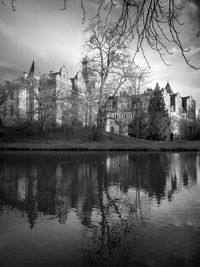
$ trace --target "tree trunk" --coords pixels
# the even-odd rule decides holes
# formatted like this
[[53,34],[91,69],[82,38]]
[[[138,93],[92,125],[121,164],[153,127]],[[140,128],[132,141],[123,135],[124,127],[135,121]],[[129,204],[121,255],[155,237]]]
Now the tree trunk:
[[101,109],[98,111],[97,120],[97,138],[98,140],[102,139],[104,130],[105,122],[105,118],[104,118],[102,110]]

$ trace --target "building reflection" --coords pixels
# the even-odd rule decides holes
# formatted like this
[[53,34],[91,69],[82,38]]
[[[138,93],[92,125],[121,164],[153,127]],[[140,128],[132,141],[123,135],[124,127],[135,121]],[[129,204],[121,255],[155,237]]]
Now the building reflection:
[[[68,213],[71,209],[75,210],[83,226],[92,231],[92,237],[101,240],[101,247],[97,241],[99,247],[95,249],[98,251],[102,251],[105,244],[110,248],[117,246],[120,242],[118,237],[127,236],[133,230],[131,226],[137,224],[138,220],[145,223],[145,218],[149,217],[151,201],[155,201],[159,206],[164,199],[173,200],[173,196],[180,190],[185,187],[189,187],[196,184],[200,166],[199,155],[192,153],[97,153],[88,154],[67,154],[59,157],[48,155],[32,156],[28,155],[24,156],[3,156],[0,160],[0,186],[1,210],[5,205],[20,210],[22,214],[26,216],[32,230],[39,216],[48,215],[54,215],[59,223],[64,224],[68,218]],[[123,234],[119,235],[120,230]]]
[[179,191],[182,187],[186,187],[187,188],[196,185],[197,181],[197,172],[198,170],[196,161],[198,156],[196,154],[192,153],[173,153],[168,155],[170,161],[170,165],[168,165],[166,176],[166,193],[168,197],[168,200],[171,201],[173,197],[174,194]]
[[198,181],[197,181],[199,185],[200,183],[200,155],[198,154],[196,158],[196,162],[197,172],[197,177]]

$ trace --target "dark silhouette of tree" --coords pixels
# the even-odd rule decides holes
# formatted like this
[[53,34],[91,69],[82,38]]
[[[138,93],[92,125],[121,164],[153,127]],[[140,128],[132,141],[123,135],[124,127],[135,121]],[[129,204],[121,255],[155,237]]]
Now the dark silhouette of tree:
[[148,111],[149,115],[149,138],[151,139],[158,140],[162,140],[166,138],[167,137],[170,124],[170,121],[168,113],[166,109],[165,108],[165,104],[162,91],[157,83],[152,96],[150,100]]
[[6,101],[12,92],[14,92],[17,88],[17,83],[14,81],[9,81],[5,80],[5,81],[0,82],[0,107],[3,106],[3,105]]
[[133,120],[129,125],[129,127],[128,132],[130,136],[138,138],[146,139],[148,135],[148,114],[144,110],[140,110],[137,112],[137,116],[135,116]]

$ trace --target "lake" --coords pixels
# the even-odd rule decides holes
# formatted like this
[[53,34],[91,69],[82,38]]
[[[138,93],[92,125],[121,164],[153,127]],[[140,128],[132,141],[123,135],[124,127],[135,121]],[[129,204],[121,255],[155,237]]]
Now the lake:
[[26,152],[1,152],[0,157],[0,267],[8,267],[85,266],[195,266],[200,266],[200,153],[167,153],[97,152]]

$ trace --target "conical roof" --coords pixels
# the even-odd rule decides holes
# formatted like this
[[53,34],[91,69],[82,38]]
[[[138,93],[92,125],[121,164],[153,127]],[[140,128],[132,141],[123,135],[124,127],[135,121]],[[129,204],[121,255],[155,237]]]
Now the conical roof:
[[171,95],[172,94],[174,94],[172,89],[171,88],[170,84],[169,83],[168,81],[165,87],[165,91],[166,89],[167,93]]
[[29,73],[28,77],[29,75],[29,77],[38,78],[40,77],[39,71],[37,70],[35,60],[33,60]]

